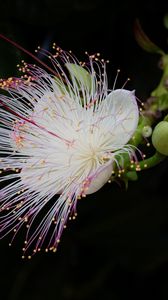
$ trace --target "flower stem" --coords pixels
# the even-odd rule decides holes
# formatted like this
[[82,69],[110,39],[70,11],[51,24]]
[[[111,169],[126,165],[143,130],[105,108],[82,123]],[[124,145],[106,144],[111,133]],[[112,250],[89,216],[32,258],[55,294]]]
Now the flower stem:
[[167,156],[163,155],[158,152],[156,152],[152,157],[145,159],[144,160],[137,163],[131,164],[129,168],[129,170],[134,171],[139,171],[143,170],[148,169],[155,166],[165,159],[166,159]]
[[144,126],[150,126],[152,125],[152,121],[151,118],[145,117],[146,116],[141,116],[139,122],[139,124],[135,133],[129,142],[129,144],[130,144],[136,147],[137,146],[142,143],[143,139],[144,139],[142,133],[142,129],[143,131]]

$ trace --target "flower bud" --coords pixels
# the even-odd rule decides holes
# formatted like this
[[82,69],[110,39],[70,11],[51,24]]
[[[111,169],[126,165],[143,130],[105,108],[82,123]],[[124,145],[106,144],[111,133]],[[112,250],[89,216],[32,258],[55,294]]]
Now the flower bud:
[[158,152],[164,155],[168,155],[168,122],[164,121],[159,122],[157,125],[154,129],[152,137],[152,141],[153,145]]
[[143,127],[142,132],[142,136],[146,138],[150,137],[152,133],[152,128],[148,125],[147,125]]

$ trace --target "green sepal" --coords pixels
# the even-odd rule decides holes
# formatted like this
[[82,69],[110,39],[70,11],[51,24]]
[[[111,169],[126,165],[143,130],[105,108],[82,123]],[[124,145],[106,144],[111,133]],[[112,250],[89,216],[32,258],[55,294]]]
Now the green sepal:
[[128,180],[135,181],[138,179],[138,176],[136,171],[128,171],[125,175]]
[[87,91],[91,91],[92,87],[92,79],[90,74],[86,69],[79,65],[71,63],[66,63],[65,65],[69,72],[72,79],[75,80],[80,90],[82,84]]
[[58,78],[60,77],[55,77],[55,81],[60,90],[64,95],[66,89],[67,90],[68,90],[67,85],[65,85],[63,81],[60,79]]

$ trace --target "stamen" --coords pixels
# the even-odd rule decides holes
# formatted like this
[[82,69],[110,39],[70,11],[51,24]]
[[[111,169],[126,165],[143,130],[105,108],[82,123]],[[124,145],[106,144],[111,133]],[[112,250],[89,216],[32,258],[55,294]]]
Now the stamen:
[[117,72],[114,82],[112,90],[114,90],[116,86],[117,81],[120,71],[120,69],[118,69]]

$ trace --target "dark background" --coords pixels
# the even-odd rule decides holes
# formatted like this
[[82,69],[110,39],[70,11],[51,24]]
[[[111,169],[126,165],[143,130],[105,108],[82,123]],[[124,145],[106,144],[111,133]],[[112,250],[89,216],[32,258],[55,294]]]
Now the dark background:
[[[53,254],[40,253],[31,260],[21,260],[22,233],[15,241],[12,248],[8,248],[9,236],[0,241],[0,299],[5,300],[69,300],[104,299],[108,300],[129,299],[168,299],[168,199],[167,195],[168,163],[164,162],[157,167],[141,174],[137,182],[130,183],[127,191],[115,184],[107,184],[100,191],[81,200],[78,206],[78,216],[77,220],[68,224],[68,228],[64,233],[57,253]],[[130,89],[136,89],[136,95],[144,102],[159,81],[161,73],[157,66],[159,57],[144,52],[136,43],[133,33],[133,26],[135,18],[139,18],[146,33],[160,46],[166,51],[168,33],[163,25],[163,17],[168,11],[168,4],[164,1],[127,1],[115,0],[111,1],[95,0],[69,0],[13,1],[0,1],[0,24],[1,32],[19,43],[32,52],[39,45],[46,47],[54,41],[64,49],[71,49],[82,60],[86,50],[90,53],[100,52],[104,58],[110,59],[111,63],[108,69],[111,84],[113,83],[117,68],[122,70],[117,86],[120,87],[127,77],[131,77]],[[16,75],[16,65],[22,57],[33,64],[33,60],[8,44],[1,39],[0,44],[0,73],[1,77]]]

